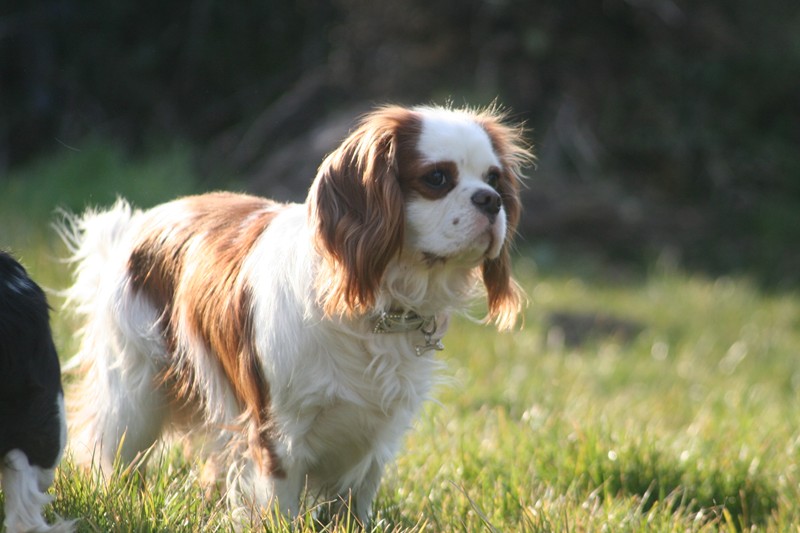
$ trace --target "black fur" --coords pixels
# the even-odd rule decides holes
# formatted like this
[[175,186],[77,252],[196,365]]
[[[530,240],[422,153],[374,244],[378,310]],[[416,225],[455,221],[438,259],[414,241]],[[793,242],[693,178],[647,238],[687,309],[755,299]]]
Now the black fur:
[[59,362],[49,323],[49,308],[45,295],[39,286],[31,280],[22,266],[7,253],[0,251],[0,460],[12,449],[22,450],[32,465],[48,469],[54,467],[61,452],[61,420],[56,398],[62,394]]

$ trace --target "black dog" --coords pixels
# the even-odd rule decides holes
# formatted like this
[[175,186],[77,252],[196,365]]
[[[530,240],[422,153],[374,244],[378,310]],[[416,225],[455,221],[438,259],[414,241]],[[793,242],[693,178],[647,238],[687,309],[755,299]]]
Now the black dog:
[[49,322],[49,308],[44,294],[40,287],[30,279],[23,267],[7,253],[0,251],[0,474],[5,501],[5,524],[9,533],[28,531],[71,531],[72,523],[62,521],[48,527],[42,514],[42,507],[52,499],[46,492],[54,478],[54,469],[60,460],[66,440],[66,431],[59,361],[52,337]]

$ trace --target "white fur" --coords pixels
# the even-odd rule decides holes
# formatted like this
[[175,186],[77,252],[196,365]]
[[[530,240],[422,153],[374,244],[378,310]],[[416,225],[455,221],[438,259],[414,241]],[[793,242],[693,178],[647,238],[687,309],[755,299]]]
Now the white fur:
[[458,186],[443,199],[435,200],[416,198],[407,204],[407,239],[413,249],[423,250],[444,257],[463,260],[472,267],[484,254],[492,259],[499,254],[506,231],[505,215],[499,216],[496,224],[490,224],[487,218],[477,210],[470,200],[473,194],[479,190],[492,190],[486,182],[486,172],[490,167],[501,168],[501,163],[485,131],[463,112],[433,108],[417,108],[424,112],[425,119],[417,148],[426,162],[453,161],[458,167]]
[[[402,437],[423,400],[428,397],[439,364],[430,352],[418,357],[415,346],[425,343],[422,332],[386,335],[372,335],[375,315],[352,321],[323,319],[311,289],[319,259],[311,244],[303,205],[292,206],[276,218],[262,235],[243,268],[256,290],[255,321],[259,326],[257,339],[279,435],[279,454],[288,479],[263,479],[246,456],[233,456],[229,472],[230,498],[234,508],[255,503],[268,510],[279,501],[282,510],[296,515],[303,491],[313,497],[351,497],[360,518],[365,520],[386,463],[394,456]],[[81,233],[91,237],[80,242],[74,254],[81,259],[77,279],[67,297],[88,316],[81,349],[71,367],[91,359],[89,384],[93,389],[81,397],[70,444],[77,461],[87,463],[97,454],[106,470],[113,464],[119,441],[122,461],[129,462],[153,444],[170,422],[166,401],[151,383],[159,360],[164,360],[163,342],[156,334],[157,312],[130,291],[129,281],[116,258],[125,253],[128,234],[118,234],[119,242],[101,235],[127,223],[133,234],[149,215],[119,203],[109,212],[88,215],[78,222]],[[387,271],[387,292],[380,298],[388,303],[396,290],[404,306],[438,314],[437,339],[444,335],[449,312],[473,294],[475,280],[468,277],[454,284],[445,267],[426,269],[399,261]],[[204,363],[195,367],[205,403],[205,429],[213,436],[223,427],[235,427],[238,410],[229,386],[209,356],[197,358]],[[185,331],[180,341],[196,354],[205,349]],[[87,275],[101,272],[105,274],[92,281]],[[218,444],[229,445],[230,435]]]
[[[157,327],[158,314],[143,298],[132,292],[127,279],[126,266],[132,240],[138,231],[137,223],[140,212],[133,212],[128,203],[120,200],[107,212],[88,212],[79,220],[67,220],[61,231],[73,251],[73,259],[77,264],[74,284],[66,293],[66,304],[85,317],[80,352],[65,365],[64,373],[79,367],[85,368],[84,383],[91,384],[92,390],[89,394],[73,395],[70,444],[76,462],[89,464],[108,439],[109,451],[100,455],[103,469],[110,470],[118,446],[123,461],[129,462],[155,442],[159,435],[165,414],[165,399],[151,386],[156,373],[155,361],[164,357],[164,346]],[[98,405],[107,406],[99,410]]]
[[[54,499],[46,492],[53,482],[56,468],[43,468],[30,464],[26,455],[17,448],[8,452],[0,463],[0,478],[5,499],[4,509],[5,513],[4,523],[7,533],[35,532],[40,533],[67,533],[73,531],[73,521],[58,520],[51,525],[47,524],[42,513],[42,508]],[[59,396],[57,401],[62,423],[60,448],[63,452],[66,437],[66,425],[64,421],[64,408],[63,397]],[[60,463],[61,451],[54,464]]]
[[[464,115],[421,109],[425,122],[418,149],[427,159],[454,161],[459,167],[459,185],[446,197],[439,200],[414,199],[406,204],[406,241],[402,253],[389,262],[373,309],[352,318],[324,316],[313,286],[323,260],[315,247],[306,205],[289,205],[271,221],[247,256],[241,271],[253,289],[253,312],[259,361],[267,382],[277,455],[287,477],[271,477],[258,470],[235,430],[241,411],[218,363],[192,331],[178,325],[176,334],[184,363],[193,368],[203,409],[201,420],[180,420],[152,380],[166,359],[164,340],[159,336],[158,311],[132,289],[126,265],[135,237],[146,227],[180,220],[181,203],[170,203],[145,212],[134,211],[122,200],[107,212],[87,214],[62,231],[73,244],[73,255],[78,264],[76,281],[68,293],[68,303],[85,318],[81,348],[71,366],[85,368],[87,389],[74,417],[71,446],[84,463],[97,453],[106,468],[113,462],[118,445],[126,463],[150,446],[167,430],[201,430],[212,438],[207,450],[213,454],[227,451],[229,501],[246,518],[252,510],[278,508],[292,516],[300,512],[304,497],[349,500],[358,519],[366,521],[385,465],[392,459],[422,402],[429,396],[440,365],[431,350],[419,355],[416,348],[430,342],[421,331],[375,335],[373,329],[380,310],[408,309],[437,319],[432,341],[442,339],[452,313],[463,310],[480,289],[475,268],[484,257],[496,257],[505,239],[506,221],[502,209],[493,225],[469,200],[476,190],[487,189],[485,171],[501,164],[485,132]],[[429,265],[420,261],[419,252],[432,252],[449,260]]]
[[[362,519],[366,516],[385,464],[392,458],[411,419],[430,391],[438,364],[431,353],[418,357],[414,345],[423,343],[422,334],[372,335],[375,316],[351,322],[323,319],[311,290],[317,258],[312,248],[303,206],[295,206],[272,223],[260,240],[245,267],[249,273],[259,273],[255,313],[260,326],[258,344],[268,357],[263,363],[281,436],[280,453],[289,476],[259,496],[260,504],[270,505],[270,496],[291,504],[284,509],[296,514],[299,491],[305,490],[314,497],[319,493],[347,497],[347,491],[352,490],[353,503]],[[420,283],[415,273],[401,284]],[[436,334],[444,335],[444,322]],[[430,292],[424,287],[418,297]]]

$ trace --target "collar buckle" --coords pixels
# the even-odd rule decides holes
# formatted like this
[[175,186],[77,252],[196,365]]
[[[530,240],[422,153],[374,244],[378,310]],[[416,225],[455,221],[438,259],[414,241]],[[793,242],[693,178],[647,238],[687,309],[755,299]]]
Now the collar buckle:
[[437,330],[437,324],[435,315],[424,317],[412,311],[404,312],[393,312],[381,311],[373,329],[373,333],[406,333],[414,331],[419,331],[423,334],[425,342],[420,345],[415,345],[415,349],[417,356],[421,356],[431,350],[441,351],[445,348],[440,339],[434,339],[433,336]]

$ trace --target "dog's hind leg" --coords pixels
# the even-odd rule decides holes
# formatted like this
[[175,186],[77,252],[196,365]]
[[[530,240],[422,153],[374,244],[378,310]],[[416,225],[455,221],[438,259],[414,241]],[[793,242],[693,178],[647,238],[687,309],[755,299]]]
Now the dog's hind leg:
[[76,462],[87,466],[96,460],[107,472],[118,456],[127,465],[154,443],[161,433],[167,411],[167,402],[158,382],[162,362],[166,350],[160,323],[160,314],[149,301],[132,288],[128,272],[128,263],[133,237],[138,233],[138,213],[121,199],[110,210],[102,212],[88,212],[79,217],[67,215],[56,228],[72,253],[70,260],[75,264],[74,284],[65,291],[65,306],[77,315],[82,323],[80,351],[63,367],[67,392],[66,399],[70,437],[70,449]]
[[70,428],[70,447],[77,462],[84,464],[99,460],[104,471],[109,472],[117,458],[126,466],[154,444],[161,434],[168,412],[168,402],[159,382],[161,362],[164,356],[163,341],[158,330],[158,317],[154,309],[141,296],[133,294],[124,282],[106,313],[96,313],[85,326],[77,364],[78,381],[69,384],[67,388],[68,417]]

